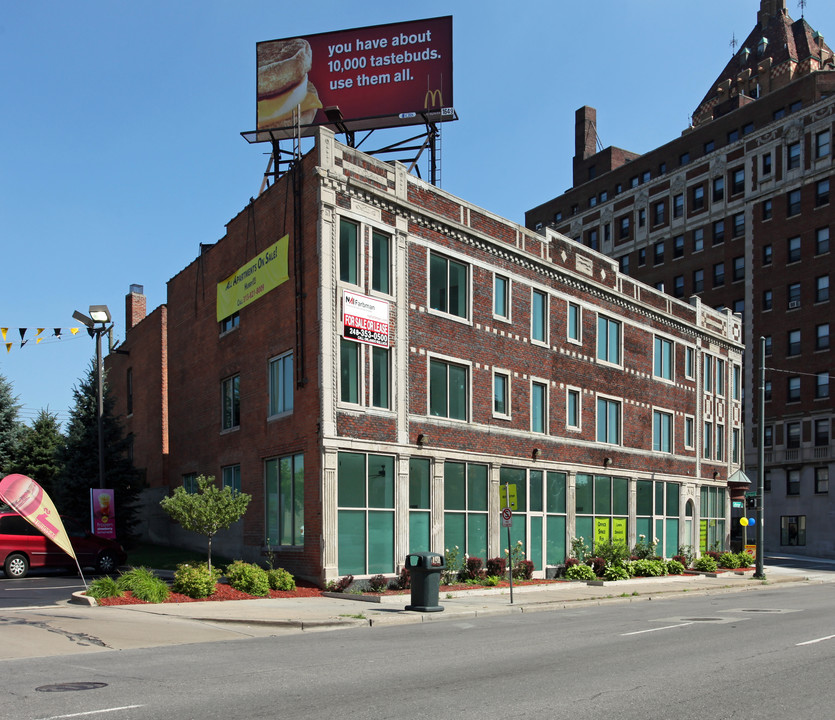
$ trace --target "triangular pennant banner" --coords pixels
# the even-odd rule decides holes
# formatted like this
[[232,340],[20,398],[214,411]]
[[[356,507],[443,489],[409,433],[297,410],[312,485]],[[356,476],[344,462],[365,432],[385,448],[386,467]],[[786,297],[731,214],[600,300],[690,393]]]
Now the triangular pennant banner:
[[53,331],[54,336],[58,338],[59,339],[61,339],[62,328],[54,328]]
[[7,351],[7,354],[11,350],[13,343],[5,343]]
[[23,341],[28,328],[19,328],[19,330],[21,341]]
[[6,341],[7,331],[8,333],[9,328],[0,328],[0,332],[2,333],[2,337],[4,342]]
[[79,328],[71,328],[70,331],[72,335],[76,335],[79,331]]
[[21,348],[24,346],[28,343],[28,340],[22,340],[20,344]]

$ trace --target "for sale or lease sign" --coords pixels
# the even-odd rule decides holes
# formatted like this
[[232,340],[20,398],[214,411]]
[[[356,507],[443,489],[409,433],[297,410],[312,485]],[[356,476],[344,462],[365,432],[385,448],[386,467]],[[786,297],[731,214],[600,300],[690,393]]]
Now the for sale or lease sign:
[[343,337],[359,342],[382,347],[389,347],[389,302],[345,290],[343,294]]

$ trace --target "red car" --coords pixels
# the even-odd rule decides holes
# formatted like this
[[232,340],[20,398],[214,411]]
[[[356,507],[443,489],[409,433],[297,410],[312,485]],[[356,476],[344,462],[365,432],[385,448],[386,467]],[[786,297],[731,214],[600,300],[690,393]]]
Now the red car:
[[[74,568],[75,564],[72,558],[22,517],[15,512],[0,512],[0,564],[8,578],[24,578],[31,568]],[[62,517],[62,522],[70,540],[81,568],[93,568],[102,573],[111,573],[126,561],[126,553],[120,544],[112,540],[91,534],[71,518]]]

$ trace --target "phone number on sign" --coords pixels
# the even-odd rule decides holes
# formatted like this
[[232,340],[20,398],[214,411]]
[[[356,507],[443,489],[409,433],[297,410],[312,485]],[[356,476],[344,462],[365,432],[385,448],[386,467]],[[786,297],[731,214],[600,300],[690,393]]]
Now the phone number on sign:
[[364,329],[345,326],[345,337],[356,340],[383,346],[387,346],[389,341],[388,334],[386,333],[375,332]]

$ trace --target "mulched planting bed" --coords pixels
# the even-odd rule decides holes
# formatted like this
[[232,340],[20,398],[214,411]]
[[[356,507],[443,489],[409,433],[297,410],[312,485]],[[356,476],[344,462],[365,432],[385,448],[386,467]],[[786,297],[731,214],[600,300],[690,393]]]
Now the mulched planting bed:
[[[269,596],[259,597],[239,591],[224,583],[218,583],[214,594],[206,598],[196,599],[177,593],[172,592],[165,603],[174,603],[238,600],[277,598],[317,597],[322,595],[322,590],[312,585],[297,581],[297,589],[293,591],[279,591],[271,590]],[[121,597],[97,599],[97,604],[101,606],[115,606],[137,604],[150,604],[135,597],[128,591]]]

